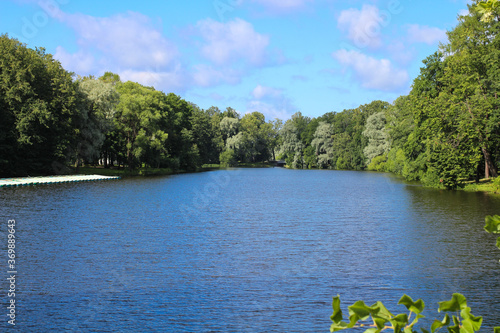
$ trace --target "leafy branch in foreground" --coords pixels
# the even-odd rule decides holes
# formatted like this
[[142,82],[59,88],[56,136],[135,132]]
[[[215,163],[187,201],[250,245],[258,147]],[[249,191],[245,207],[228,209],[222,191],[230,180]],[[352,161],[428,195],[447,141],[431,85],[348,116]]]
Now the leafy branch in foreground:
[[[333,332],[353,328],[367,328],[364,333],[377,333],[388,329],[398,333],[402,332],[407,333],[411,333],[418,332],[413,329],[420,319],[425,317],[421,314],[425,307],[424,302],[420,299],[414,302],[411,297],[405,295],[399,300],[398,304],[404,305],[410,314],[403,313],[394,316],[381,302],[377,302],[371,306],[367,306],[363,301],[359,301],[348,307],[349,315],[348,322],[343,321],[343,315],[340,306],[340,300],[339,296],[333,298],[333,312],[331,319],[333,323],[329,331]],[[467,306],[466,298],[462,294],[454,293],[450,301],[439,302],[438,312],[447,312],[442,320],[435,320],[431,326],[430,331],[420,327],[422,333],[435,332],[446,326],[449,333],[473,333],[480,329],[482,322],[482,317],[471,315],[471,308]],[[500,333],[500,326],[494,329],[494,333]],[[448,312],[457,313],[450,317]]]
[[[338,296],[333,298],[333,312],[331,319],[333,323],[330,328],[331,332],[354,328],[367,328],[364,333],[377,333],[389,329],[396,333],[415,333],[414,327],[423,316],[422,313],[425,307],[424,302],[420,299],[414,302],[411,297],[405,295],[399,300],[398,305],[404,305],[410,314],[403,313],[394,316],[381,302],[377,302],[371,306],[367,306],[363,301],[359,301],[348,307],[349,317],[349,322],[343,321],[343,315],[340,306],[340,297]],[[474,333],[480,329],[482,322],[482,317],[471,314],[471,308],[467,306],[466,298],[462,294],[454,293],[450,301],[439,302],[438,312],[446,312],[442,321],[435,320],[431,326],[430,331],[423,328],[420,328],[423,333],[434,333],[444,327],[451,333]],[[500,234],[500,216],[486,216],[486,224],[484,228],[488,233],[496,234]],[[500,333],[500,327],[494,327],[494,333]],[[496,241],[496,245],[500,250],[500,237]],[[450,318],[449,312],[457,313]],[[415,315],[412,322],[412,315]]]
[[[500,234],[500,216],[496,215],[494,216],[487,216],[485,220],[486,220],[486,224],[484,228],[488,233],[496,234]],[[498,237],[496,244],[496,245],[500,250],[500,237]]]

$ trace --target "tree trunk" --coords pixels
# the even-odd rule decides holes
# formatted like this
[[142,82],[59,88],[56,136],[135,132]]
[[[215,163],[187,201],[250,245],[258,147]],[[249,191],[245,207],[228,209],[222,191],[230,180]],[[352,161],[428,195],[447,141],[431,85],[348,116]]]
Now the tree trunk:
[[103,155],[104,168],[107,169],[109,168],[108,163],[108,153],[106,150]]
[[128,168],[129,170],[133,170],[135,168],[133,155],[132,154],[132,150],[135,143],[135,141],[137,137],[137,132],[135,128],[133,128],[131,133],[127,136],[127,158]]
[[78,156],[75,163],[75,172],[78,173],[79,171],[80,162],[80,158]]
[[481,168],[480,164],[477,166],[475,178],[475,183],[479,183],[480,181],[480,166]]
[[492,176],[493,177],[497,177],[498,175],[495,164],[492,160],[491,155],[488,150],[484,147],[482,149],[485,161],[485,178],[488,179]]

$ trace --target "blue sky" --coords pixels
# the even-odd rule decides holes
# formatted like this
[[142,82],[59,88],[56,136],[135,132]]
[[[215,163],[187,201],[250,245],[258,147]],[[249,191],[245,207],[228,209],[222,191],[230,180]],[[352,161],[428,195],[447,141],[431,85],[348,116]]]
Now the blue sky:
[[278,118],[285,120],[298,110],[311,118],[333,111],[337,112],[379,99],[391,102],[399,96],[408,93],[413,79],[418,75],[423,59],[437,50],[440,42],[446,42],[446,32],[457,24],[457,15],[467,9],[467,0],[420,1],[410,0],[341,1],[337,0],[195,0],[191,1],[113,0],[1,0],[0,5],[0,32],[16,38],[30,47],[43,47],[64,65],[66,69],[80,75],[101,75],[106,71],[118,73],[123,81],[132,80],[166,92],[173,92],[205,109],[214,106],[224,109],[230,105],[242,114],[255,111],[264,113],[267,119]]

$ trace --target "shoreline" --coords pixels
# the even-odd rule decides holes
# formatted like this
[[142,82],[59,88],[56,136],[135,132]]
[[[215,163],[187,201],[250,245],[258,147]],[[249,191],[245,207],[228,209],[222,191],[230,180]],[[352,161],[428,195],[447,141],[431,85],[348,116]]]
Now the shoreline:
[[[106,169],[102,167],[79,167],[77,173],[74,169],[75,174],[26,177],[16,177],[0,178],[0,188],[7,187],[24,186],[48,184],[76,182],[107,180],[113,180],[137,177],[166,176],[181,174],[213,171],[226,169],[217,164],[206,164],[195,170],[174,170],[166,168],[159,169],[153,168],[144,168],[133,170],[129,170],[125,168],[115,169]],[[493,183],[493,179],[482,179],[479,183],[471,182],[463,183],[463,186],[456,189],[458,191],[483,193],[500,196],[500,189]],[[269,168],[274,166],[266,163],[244,163],[236,167],[241,168]],[[404,181],[404,178],[390,172],[382,172],[390,174]],[[375,172],[370,170],[349,170],[352,171],[362,171]],[[433,188],[424,185],[420,182],[417,183],[424,187]]]

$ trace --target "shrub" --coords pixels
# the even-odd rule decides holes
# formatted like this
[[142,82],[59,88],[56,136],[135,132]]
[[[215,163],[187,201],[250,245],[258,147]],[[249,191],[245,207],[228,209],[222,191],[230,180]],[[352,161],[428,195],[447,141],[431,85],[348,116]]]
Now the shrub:
[[237,163],[235,151],[231,149],[228,149],[220,154],[220,166],[223,167],[232,167],[237,166]]

